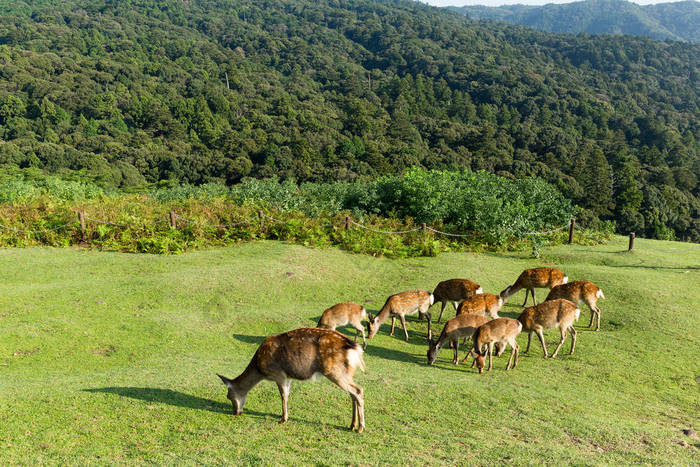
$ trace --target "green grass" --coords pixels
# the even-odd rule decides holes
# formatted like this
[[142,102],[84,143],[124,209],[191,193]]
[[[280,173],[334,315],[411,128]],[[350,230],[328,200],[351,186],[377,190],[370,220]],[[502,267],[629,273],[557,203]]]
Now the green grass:
[[[565,246],[545,249],[539,261],[522,254],[446,253],[437,258],[385,259],[273,242],[258,242],[173,256],[134,255],[73,249],[32,248],[0,250],[0,458],[6,464],[284,463],[345,464],[606,463],[699,464],[700,442],[681,433],[685,427],[699,431],[700,247],[673,242],[639,241],[634,252],[626,253],[626,239],[619,237],[605,246]],[[349,431],[351,404],[348,396],[327,380],[292,384],[289,423],[278,426],[281,405],[276,386],[266,381],[251,391],[242,417],[234,417],[216,372],[235,377],[247,364],[262,337],[302,326],[313,326],[325,307],[351,299],[376,312],[389,294],[412,288],[432,289],[440,280],[464,276],[479,281],[486,291],[496,293],[514,281],[522,269],[539,265],[559,266],[573,279],[590,279],[603,289],[601,333],[588,331],[589,310],[583,308],[575,356],[568,356],[568,341],[557,359],[544,361],[538,341],[513,371],[504,372],[508,354],[494,360],[494,371],[480,375],[466,365],[452,366],[450,349],[442,349],[435,367],[426,366],[425,323],[408,318],[410,343],[389,335],[387,322],[365,351],[367,372],[354,378],[365,389],[367,430],[361,435]],[[513,317],[520,313],[524,292],[517,293],[500,314]],[[551,352],[558,339],[557,330],[546,332]]]

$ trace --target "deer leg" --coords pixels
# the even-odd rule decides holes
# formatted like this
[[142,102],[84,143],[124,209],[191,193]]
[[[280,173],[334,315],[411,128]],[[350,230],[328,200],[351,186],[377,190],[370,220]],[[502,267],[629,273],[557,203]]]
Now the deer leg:
[[528,354],[530,346],[531,342],[531,338],[533,331],[530,331],[528,334],[528,342],[527,347],[524,353]]
[[493,342],[489,342],[487,350],[489,359],[489,364],[488,371],[491,371],[492,367],[492,362],[493,344],[494,346]]
[[572,324],[569,328],[572,338],[572,344],[571,348],[570,355],[573,355],[574,353],[575,346],[576,340],[577,335],[576,337],[577,332]]
[[596,312],[597,324],[595,331],[599,331],[600,329],[600,325],[601,313],[600,309],[596,306],[595,308]]
[[531,290],[526,288],[526,294],[525,299],[522,306],[525,307],[527,302],[528,296],[530,291]]
[[364,327],[360,326],[360,329],[359,327],[362,336],[363,342],[363,349],[366,349],[367,345],[364,329]]
[[536,297],[535,296],[535,292],[534,288],[533,288],[529,290],[531,290],[532,300],[533,298],[533,304],[536,305],[537,305]]
[[561,334],[561,338],[559,343],[557,347],[551,357],[551,358],[555,358],[557,355],[566,338],[567,334],[567,328],[562,326],[561,328],[560,326]]
[[595,315],[595,312],[594,307],[593,307],[589,304],[588,303],[589,308],[591,311],[591,316],[589,326],[588,326],[589,328],[593,326],[594,319]]
[[405,340],[408,342],[409,341],[406,324],[405,318],[403,315],[399,315],[400,320],[402,325],[405,336]]
[[359,329],[356,328],[356,334],[354,340],[354,342],[357,342],[359,333],[360,332]]
[[426,312],[425,314],[428,324],[428,340],[432,339],[431,320],[431,316],[430,312]]
[[457,339],[453,341],[454,345],[454,353],[453,364],[458,365],[459,361],[458,355],[459,343],[459,339]]
[[520,352],[519,350],[519,346],[514,337],[511,346],[512,348],[515,353],[514,361],[512,367],[510,368],[514,369],[517,365],[518,360]]
[[353,404],[353,420],[350,429],[352,430],[357,429],[358,433],[362,432],[365,428],[364,407],[363,389],[354,383],[346,377],[337,378],[332,375],[328,378],[351,396]]
[[392,321],[390,334],[388,335],[393,336],[394,332],[395,320],[395,316],[392,316]]
[[544,338],[542,329],[538,329],[536,332],[541,342],[543,349],[544,354],[544,358],[546,358],[548,357],[548,353],[546,347],[545,339]]
[[437,321],[439,323],[440,323],[444,310],[447,304],[447,302],[446,301],[442,301],[441,304],[441,309],[439,317]]
[[288,401],[289,391],[291,383],[291,379],[282,379],[276,382],[282,399],[282,407],[283,411],[282,418],[279,422],[281,424],[285,423],[288,419]]

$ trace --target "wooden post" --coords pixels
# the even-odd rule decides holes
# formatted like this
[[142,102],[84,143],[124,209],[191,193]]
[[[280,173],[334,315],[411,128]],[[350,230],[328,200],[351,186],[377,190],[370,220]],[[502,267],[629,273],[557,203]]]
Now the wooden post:
[[86,241],[86,226],[84,212],[85,211],[81,210],[79,211],[78,212],[78,218],[80,222],[81,230],[81,239],[82,241]]
[[260,226],[261,230],[264,229],[263,213],[262,210],[257,210],[260,221]]
[[176,221],[176,216],[175,212],[171,210],[169,214],[170,224],[171,229],[176,229],[177,226]]
[[575,218],[572,218],[570,222],[569,235],[568,243],[571,244],[572,244],[575,225]]
[[426,223],[422,223],[421,225],[423,233],[424,231],[424,234],[427,230],[427,228]]
[[632,231],[629,235],[629,242],[628,251],[630,251],[633,249],[634,245],[635,233],[633,232]]
[[350,216],[346,216],[345,219],[344,229],[347,230],[351,229],[350,228]]

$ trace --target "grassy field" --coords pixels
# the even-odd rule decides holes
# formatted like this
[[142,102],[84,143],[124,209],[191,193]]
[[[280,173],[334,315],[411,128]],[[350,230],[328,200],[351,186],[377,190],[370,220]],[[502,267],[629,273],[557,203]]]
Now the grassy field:
[[[626,253],[626,239],[620,237],[600,247],[562,246],[545,250],[539,261],[522,254],[444,254],[436,258],[392,260],[273,242],[259,242],[174,256],[135,255],[71,249],[32,248],[0,250],[0,458],[4,464],[194,464],[198,463],[429,464],[636,463],[697,465],[700,461],[700,440],[682,433],[683,428],[700,431],[699,364],[700,247],[671,242],[639,241],[634,252]],[[262,337],[298,327],[313,326],[326,306],[352,299],[375,313],[389,294],[412,288],[432,289],[441,279],[468,276],[495,294],[514,281],[522,269],[539,265],[559,266],[573,279],[590,279],[603,289],[601,333],[587,331],[589,309],[583,308],[575,356],[568,356],[568,341],[557,359],[544,361],[538,341],[512,372],[504,372],[508,354],[494,360],[494,371],[480,375],[466,365],[452,366],[450,349],[442,349],[435,367],[426,366],[426,322],[408,318],[410,343],[389,335],[387,322],[365,351],[366,373],[357,373],[355,381],[365,389],[367,429],[361,435],[348,431],[351,415],[350,398],[326,379],[292,385],[289,423],[277,425],[282,408],[276,385],[264,382],[251,391],[242,417],[233,417],[217,372],[233,378],[245,368]],[[519,291],[504,308],[501,315],[516,317],[525,294]],[[557,330],[546,332],[550,353],[558,340]]]

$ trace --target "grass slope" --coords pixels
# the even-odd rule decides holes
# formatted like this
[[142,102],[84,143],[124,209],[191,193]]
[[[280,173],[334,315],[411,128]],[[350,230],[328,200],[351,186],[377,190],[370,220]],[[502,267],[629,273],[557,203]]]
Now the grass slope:
[[[700,248],[672,242],[640,241],[632,254],[626,253],[625,239],[618,238],[604,247],[561,246],[547,251],[539,261],[516,254],[445,254],[437,258],[394,260],[349,254],[335,249],[317,250],[270,241],[174,256],[131,255],[71,249],[9,249],[0,251],[0,414],[0,456],[5,464],[114,463],[331,463],[482,464],[498,462],[697,464],[700,442],[681,433],[684,428],[700,429],[698,394],[700,332],[695,311],[700,300]],[[583,309],[576,355],[568,356],[569,342],[556,360],[543,360],[538,340],[512,373],[503,371],[508,354],[496,359],[494,371],[481,376],[466,366],[453,367],[449,349],[443,349],[435,367],[426,366],[425,323],[409,319],[410,344],[389,335],[385,324],[364,355],[368,372],[356,375],[356,382],[365,388],[367,431],[360,435],[348,431],[352,408],[348,397],[328,381],[292,384],[289,424],[278,426],[281,405],[275,384],[263,383],[251,392],[243,415],[232,419],[225,391],[214,372],[235,376],[245,367],[263,336],[314,324],[324,308],[342,300],[355,300],[376,311],[390,293],[417,287],[432,289],[440,279],[466,276],[479,281],[487,292],[498,292],[514,280],[522,269],[538,265],[561,266],[572,279],[590,279],[602,287],[607,299],[600,302],[603,332],[586,331],[590,312]],[[517,317],[524,294],[520,291],[503,310],[502,315]],[[556,331],[547,332],[552,351],[558,339]]]

